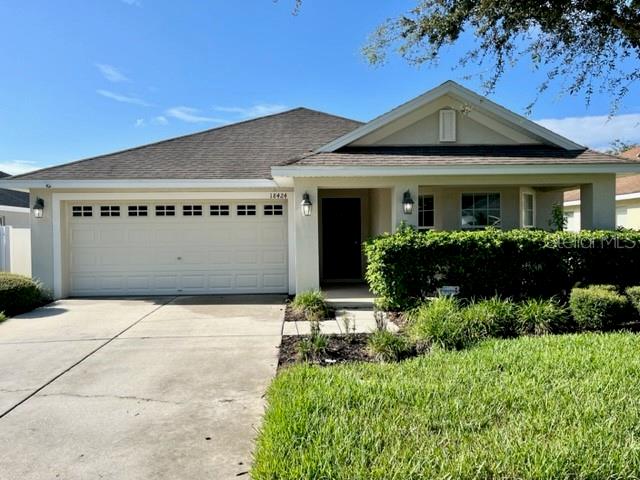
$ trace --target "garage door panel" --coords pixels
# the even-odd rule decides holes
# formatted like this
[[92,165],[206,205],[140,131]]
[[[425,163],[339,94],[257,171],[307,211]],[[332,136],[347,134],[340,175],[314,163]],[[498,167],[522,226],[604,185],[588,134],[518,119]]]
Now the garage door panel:
[[[288,285],[288,261],[286,208],[283,216],[264,216],[263,205],[275,202],[244,201],[240,204],[256,204],[256,216],[237,216],[236,202],[223,202],[229,205],[230,216],[217,217],[210,215],[207,202],[200,202],[203,206],[203,215],[199,217],[183,217],[181,202],[167,201],[156,203],[176,206],[176,217],[156,217],[153,202],[149,203],[149,215],[145,217],[129,217],[127,202],[111,203],[120,205],[121,217],[69,217],[68,239],[70,283],[71,295],[179,294],[184,293],[285,293]],[[100,212],[100,205],[93,203],[93,212]]]
[[228,274],[223,274],[209,275],[209,289],[223,289],[230,290],[233,285],[234,277],[232,273],[226,273]]

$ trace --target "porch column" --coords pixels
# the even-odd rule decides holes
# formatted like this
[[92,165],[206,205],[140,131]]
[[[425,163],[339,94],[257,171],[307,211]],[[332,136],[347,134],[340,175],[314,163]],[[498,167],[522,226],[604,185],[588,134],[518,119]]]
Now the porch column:
[[549,222],[550,222],[554,205],[563,205],[564,192],[560,190],[556,190],[552,191],[540,191],[536,192],[535,205],[535,227],[545,230],[551,230],[552,227]]
[[600,175],[591,183],[580,185],[580,204],[581,226],[581,230],[614,230],[616,227],[616,178],[615,174],[608,174],[606,175]]
[[[289,214],[294,216],[295,232],[295,268],[296,292],[320,288],[319,273],[319,234],[318,219],[319,203],[317,186],[310,183],[296,181],[295,186],[293,211]],[[300,207],[305,193],[309,195],[312,207],[310,216],[304,216]]]
[[[392,212],[392,228],[395,232],[403,220],[408,225],[418,226],[418,197],[419,189],[418,184],[398,184],[393,189],[391,214]],[[414,203],[412,214],[405,214],[403,208],[404,192],[409,191]]]

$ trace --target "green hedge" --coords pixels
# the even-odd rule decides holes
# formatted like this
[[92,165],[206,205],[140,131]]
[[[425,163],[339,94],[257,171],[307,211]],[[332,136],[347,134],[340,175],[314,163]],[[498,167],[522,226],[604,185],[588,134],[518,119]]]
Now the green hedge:
[[631,310],[629,299],[615,290],[615,287],[607,285],[594,285],[587,288],[574,288],[571,293],[569,302],[572,316],[577,328],[581,330],[607,330],[629,320]]
[[624,231],[587,231],[578,233],[523,230],[504,231],[492,229],[484,231],[420,232],[405,227],[394,234],[387,234],[368,241],[364,246],[368,261],[366,278],[374,294],[382,298],[387,306],[394,309],[404,309],[415,305],[444,285],[456,285],[461,287],[461,298],[484,298],[496,295],[518,299],[531,298],[568,297],[571,288],[579,284],[614,284],[623,287],[640,284],[640,232]]
[[29,311],[44,304],[49,300],[48,296],[37,282],[28,277],[9,273],[0,273],[0,312],[4,312],[7,316],[12,316]]

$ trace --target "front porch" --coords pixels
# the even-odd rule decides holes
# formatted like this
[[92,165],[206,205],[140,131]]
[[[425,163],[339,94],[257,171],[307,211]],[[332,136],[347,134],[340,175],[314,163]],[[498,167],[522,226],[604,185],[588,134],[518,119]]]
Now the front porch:
[[[527,228],[549,229],[553,205],[562,205],[564,190],[580,187],[583,200],[581,207],[582,229],[615,229],[615,174],[596,174],[591,175],[553,175],[424,177],[420,178],[295,178],[292,220],[294,227],[295,290],[300,291],[341,284],[358,284],[363,282],[366,265],[361,244],[368,239],[386,232],[393,233],[402,222],[423,230],[444,230],[481,229],[491,227],[506,229]],[[312,205],[309,215],[304,215],[300,206],[305,193]],[[406,191],[414,205],[409,209],[405,208]]]

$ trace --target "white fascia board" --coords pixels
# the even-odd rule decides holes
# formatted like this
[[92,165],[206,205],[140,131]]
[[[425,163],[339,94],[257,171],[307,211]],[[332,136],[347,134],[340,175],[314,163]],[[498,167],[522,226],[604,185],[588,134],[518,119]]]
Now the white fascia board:
[[351,143],[392,122],[418,108],[442,96],[449,94],[458,98],[482,111],[483,110],[501,119],[553,144],[568,150],[583,150],[585,147],[551,131],[524,117],[513,112],[470,90],[452,81],[447,81],[439,86],[398,107],[318,149],[317,152],[332,152]]
[[[622,194],[616,195],[616,201],[622,201],[629,200],[640,199],[640,192],[633,192],[635,193]],[[573,201],[568,201],[564,202],[564,206],[580,206],[581,202],[580,200],[575,200]]]
[[578,174],[615,173],[640,173],[640,164],[581,164],[577,165],[559,164],[551,164],[547,165],[507,165],[419,166],[415,167],[401,166],[377,167],[355,166],[294,166],[272,167],[272,173],[274,177],[376,177],[380,176],[393,177],[415,176],[470,175],[548,174]]
[[193,188],[231,188],[235,189],[258,188],[277,188],[278,186],[274,180],[266,179],[169,179],[162,180],[148,179],[97,180],[32,180],[10,179],[8,180],[0,180],[0,187],[12,189],[30,189],[43,188],[66,189],[141,189],[176,188],[186,189]]
[[0,205],[0,211],[10,212],[17,213],[27,213],[27,215],[30,211],[30,208],[26,207],[18,207],[14,206]]

